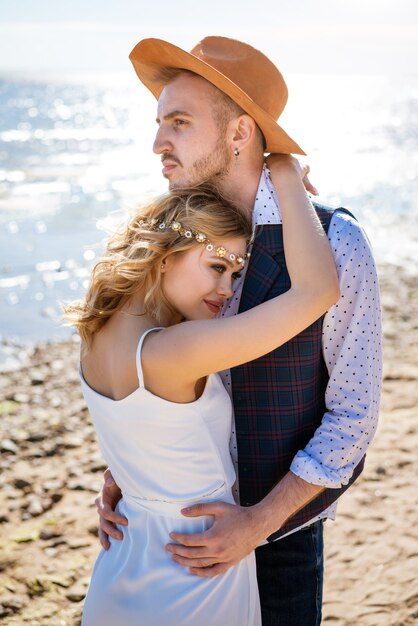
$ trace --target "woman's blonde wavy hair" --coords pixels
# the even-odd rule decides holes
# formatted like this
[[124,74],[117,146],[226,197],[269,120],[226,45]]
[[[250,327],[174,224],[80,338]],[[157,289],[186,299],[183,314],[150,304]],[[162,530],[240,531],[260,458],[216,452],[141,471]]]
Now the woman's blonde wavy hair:
[[165,299],[161,286],[161,264],[168,256],[186,251],[195,246],[202,245],[193,238],[189,239],[170,229],[161,229],[147,225],[152,220],[165,223],[180,222],[183,228],[195,232],[203,232],[211,242],[219,242],[227,238],[240,236],[249,241],[251,234],[251,225],[248,219],[229,201],[208,185],[173,190],[138,209],[128,223],[109,239],[104,256],[94,266],[84,300],[64,305],[64,319],[77,329],[86,347],[90,348],[93,337],[113,314],[121,309],[133,294],[142,293],[144,298],[144,313],[152,317],[159,325],[164,312],[176,313]]

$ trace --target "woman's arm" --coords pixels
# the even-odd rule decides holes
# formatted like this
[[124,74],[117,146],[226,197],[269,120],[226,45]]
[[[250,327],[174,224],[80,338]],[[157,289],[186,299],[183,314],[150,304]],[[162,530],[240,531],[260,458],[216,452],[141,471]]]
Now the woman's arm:
[[276,188],[283,219],[284,244],[287,267],[291,281],[291,288],[285,293],[246,312],[233,317],[207,321],[192,321],[182,323],[150,336],[143,359],[146,370],[153,372],[158,370],[160,376],[175,371],[180,383],[192,382],[208,374],[235,366],[262,356],[289,340],[321,316],[339,298],[338,279],[327,237],[303,186],[297,161],[288,155],[276,155],[269,162],[272,180]]

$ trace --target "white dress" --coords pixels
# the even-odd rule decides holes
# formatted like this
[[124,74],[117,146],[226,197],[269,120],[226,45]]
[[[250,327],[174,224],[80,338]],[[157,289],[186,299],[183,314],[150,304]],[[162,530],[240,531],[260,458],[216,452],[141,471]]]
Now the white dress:
[[124,534],[123,541],[112,541],[109,551],[102,550],[95,564],[83,611],[82,626],[260,626],[261,622],[254,552],[223,574],[212,578],[201,578],[190,574],[187,568],[174,562],[164,546],[171,541],[168,533],[175,531],[185,533],[201,532],[211,526],[213,517],[187,518],[181,515],[180,509],[191,504],[219,500],[234,504],[231,490],[235,475],[229,451],[231,423],[231,401],[217,373],[209,376],[202,396],[196,401],[182,404],[164,400],[144,388],[140,357],[142,345],[148,330],[140,340],[137,351],[138,389],[122,400],[116,401],[101,395],[88,386],[80,371],[83,392],[96,430],[102,453],[123,495],[117,510],[128,519],[130,525],[121,528]]

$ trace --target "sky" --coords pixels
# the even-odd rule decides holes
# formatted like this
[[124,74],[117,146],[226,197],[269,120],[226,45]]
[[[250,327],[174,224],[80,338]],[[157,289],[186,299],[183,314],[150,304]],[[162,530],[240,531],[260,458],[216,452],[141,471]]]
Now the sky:
[[418,0],[140,0],[0,0],[0,71],[60,72],[69,73],[90,72],[131,72],[128,53],[141,38],[152,37],[165,39],[185,49],[190,49],[206,35],[223,35],[243,40],[262,50],[285,72],[325,74],[418,74]]

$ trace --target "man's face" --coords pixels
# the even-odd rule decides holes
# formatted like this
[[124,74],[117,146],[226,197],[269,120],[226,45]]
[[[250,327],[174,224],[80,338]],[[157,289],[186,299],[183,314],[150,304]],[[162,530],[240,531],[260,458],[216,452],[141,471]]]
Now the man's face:
[[162,92],[158,103],[157,118],[158,129],[153,148],[155,153],[161,155],[163,166],[162,175],[168,179],[170,189],[194,185],[207,181],[218,184],[227,176],[232,158],[227,142],[225,130],[220,129],[214,117],[213,109],[215,104],[213,94],[215,88],[203,78],[184,74],[166,86]]

